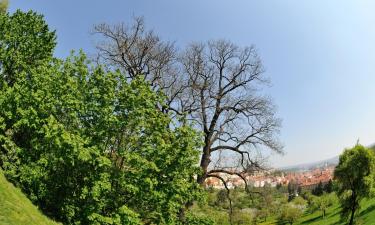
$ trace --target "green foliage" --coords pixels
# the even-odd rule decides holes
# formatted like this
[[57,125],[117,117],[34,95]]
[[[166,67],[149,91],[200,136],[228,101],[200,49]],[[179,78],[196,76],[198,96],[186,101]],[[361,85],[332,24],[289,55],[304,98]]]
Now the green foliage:
[[292,203],[301,208],[303,208],[307,205],[307,201],[301,197],[299,196],[297,197],[295,197],[292,201]]
[[18,189],[6,180],[4,176],[2,171],[0,170],[0,224],[14,225],[33,224],[54,225],[58,224],[49,219],[40,212],[37,207],[33,205],[27,197]]
[[242,210],[243,211],[236,211],[233,213],[232,220],[232,224],[235,225],[249,225],[253,224],[254,218],[252,214],[250,212]]
[[[332,198],[328,201],[332,201],[332,205],[326,209],[326,217],[322,217],[323,212],[319,209],[313,209],[311,203],[309,204],[309,208],[306,209],[294,224],[325,225],[329,224],[342,225],[347,225],[347,222],[340,221],[340,213],[341,209],[339,202],[335,193],[325,194],[319,197],[312,195],[311,192],[306,192],[303,196],[309,198],[308,202],[313,200],[313,199],[325,197]],[[254,219],[249,224],[269,225],[274,224],[286,224],[286,222],[279,220],[281,214],[287,204],[287,197],[282,193],[278,193],[277,189],[275,188],[271,189],[273,195],[273,209],[271,214],[267,216],[266,220],[263,219],[262,214],[262,210],[268,210],[268,208],[263,206],[262,200],[258,203],[255,200],[252,205],[251,201],[257,199],[258,195],[254,195],[252,199],[248,198],[249,203],[249,207],[242,210],[235,208],[234,212],[245,212]],[[213,204],[216,200],[216,193],[220,190],[208,190],[207,194],[209,197],[206,204],[194,204],[191,213],[195,215],[206,216],[212,219],[216,225],[230,225],[228,214],[228,210],[214,204]],[[357,221],[361,220],[364,225],[372,225],[375,220],[375,199],[370,198],[368,199],[364,199],[361,203],[361,209],[358,214]],[[302,211],[300,208],[291,202],[293,206],[298,208]],[[257,210],[253,207],[259,208]]]
[[310,208],[313,212],[314,211],[318,210],[322,212],[322,215],[323,219],[326,215],[326,212],[328,208],[332,206],[336,201],[336,197],[335,193],[331,193],[333,194],[325,194],[319,197],[314,196],[311,201]]
[[17,10],[14,14],[10,15],[6,13],[0,13],[0,71],[2,75],[2,80],[5,81],[10,87],[18,79],[23,79],[21,76],[25,77],[29,75],[31,69],[51,59],[56,42],[55,32],[50,31],[42,16],[30,11],[25,13]]
[[186,217],[186,221],[182,224],[187,225],[214,225],[214,221],[206,216],[195,215],[191,213],[189,213]]
[[228,203],[228,191],[224,189],[222,189],[218,191],[216,195],[216,200],[215,202],[217,206],[223,206],[223,205]]
[[291,203],[288,203],[282,207],[281,212],[278,219],[278,222],[282,224],[286,223],[291,225],[297,221],[301,217],[303,212],[300,208],[295,205]]
[[369,197],[373,190],[374,186],[374,179],[375,159],[373,151],[360,145],[357,145],[351,149],[346,149],[340,157],[339,159],[339,163],[335,169],[334,176],[337,183],[337,191],[340,201],[342,209],[341,215],[343,220],[350,218],[349,224],[353,224],[354,220],[354,216],[360,207],[360,202],[364,197]]
[[0,36],[0,109],[0,137],[1,165],[10,180],[20,186],[30,199],[49,215],[67,224],[175,224],[179,210],[188,202],[195,200],[200,196],[200,190],[193,177],[199,173],[198,163],[200,139],[197,133],[190,127],[179,124],[173,124],[170,117],[158,110],[158,105],[162,105],[164,101],[163,95],[153,92],[148,84],[139,79],[128,82],[120,72],[106,72],[100,67],[89,66],[83,52],[66,60],[59,60],[52,58],[55,37],[53,32],[49,32],[42,17],[32,12],[25,13],[18,11],[12,15],[1,15],[1,27],[4,31]]

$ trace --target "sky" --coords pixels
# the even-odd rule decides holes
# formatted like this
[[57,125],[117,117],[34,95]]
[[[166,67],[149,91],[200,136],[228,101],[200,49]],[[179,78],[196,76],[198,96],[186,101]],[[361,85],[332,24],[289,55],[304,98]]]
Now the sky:
[[241,0],[136,0],[105,0],[67,0],[63,1],[39,0],[10,0],[10,13],[19,8],[23,10],[34,10],[44,15],[51,29],[57,30],[58,44],[55,54],[59,57],[67,57],[72,49],[81,49],[90,54],[94,54],[96,37],[91,35],[93,25],[104,22],[108,23],[131,22],[134,16],[143,16],[147,27],[155,30],[163,39],[175,42],[178,47],[182,48],[191,42],[215,39],[227,39],[241,46],[255,45],[266,69],[266,76],[270,78],[272,85],[264,90],[277,106],[277,114],[282,120],[280,139],[284,146],[285,156],[272,155],[270,159],[272,165],[278,167],[317,161],[337,156],[346,148],[353,146],[359,138],[360,144],[367,145],[375,143],[375,14],[375,1],[327,0],[302,1],[298,0],[269,0],[265,1]]

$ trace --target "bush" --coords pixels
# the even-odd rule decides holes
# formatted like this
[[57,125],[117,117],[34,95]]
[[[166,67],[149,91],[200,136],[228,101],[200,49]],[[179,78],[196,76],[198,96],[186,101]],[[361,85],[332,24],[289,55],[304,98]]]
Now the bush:
[[205,216],[201,216],[195,215],[191,213],[189,213],[186,218],[186,221],[182,224],[187,225],[214,225],[214,224],[213,220]]
[[291,225],[297,221],[302,215],[302,210],[293,204],[292,203],[288,203],[282,207],[281,212],[278,219],[278,222],[282,224],[285,223],[287,223]]

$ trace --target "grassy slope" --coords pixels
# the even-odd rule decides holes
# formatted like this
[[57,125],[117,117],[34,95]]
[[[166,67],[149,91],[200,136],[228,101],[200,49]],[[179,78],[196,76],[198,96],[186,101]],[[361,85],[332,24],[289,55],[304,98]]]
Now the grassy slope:
[[[327,210],[327,214],[324,220],[321,216],[321,212],[316,212],[311,214],[306,212],[303,217],[295,224],[306,225],[344,225],[345,223],[340,223],[340,209],[338,205],[333,206]],[[359,224],[366,225],[371,225],[375,224],[375,199],[370,199],[361,201],[361,209],[358,220]],[[267,225],[276,224],[276,221],[271,219],[271,220],[265,223],[262,223],[262,225]]]
[[41,213],[36,206],[33,205],[30,201],[20,190],[16,188],[10,183],[6,180],[2,172],[0,170],[0,225],[22,225],[26,224],[41,225],[57,225],[58,223],[53,222]]
[[[329,208],[326,213],[326,217],[322,218],[320,211],[312,213],[306,213],[293,225],[343,225],[346,223],[340,223],[340,208],[338,204]],[[209,217],[215,220],[216,225],[229,225],[229,223],[227,211],[223,210],[219,210],[211,207],[205,206],[200,207],[196,204],[191,210],[196,214],[202,216],[209,215]],[[373,199],[369,199],[361,201],[361,208],[360,212],[358,216],[358,224],[365,225],[375,225],[375,198]],[[278,223],[275,218],[269,217],[266,222],[260,223],[260,225],[274,225]],[[246,223],[246,222],[242,225],[249,225],[252,223]]]
[[[340,213],[340,209],[337,205],[336,207],[331,207],[329,210],[326,218],[322,219],[320,214],[319,212],[313,213],[315,214],[306,215],[301,219],[300,224],[324,225],[337,224],[346,224],[344,223],[340,223],[339,220]],[[363,200],[361,204],[361,210],[359,214],[358,222],[360,222],[360,224],[366,224],[371,225],[375,224],[375,199],[371,199],[367,200]]]

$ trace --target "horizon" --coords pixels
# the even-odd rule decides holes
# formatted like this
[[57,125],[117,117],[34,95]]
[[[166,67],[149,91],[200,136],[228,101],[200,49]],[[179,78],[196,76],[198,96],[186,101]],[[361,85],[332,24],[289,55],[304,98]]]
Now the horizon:
[[[103,22],[112,23],[121,22],[130,23],[133,16],[144,16],[147,28],[151,28],[165,40],[173,41],[180,48],[193,41],[206,41],[212,39],[229,39],[241,46],[255,45],[266,69],[266,75],[270,78],[272,86],[265,89],[265,93],[271,97],[278,108],[277,115],[283,120],[280,138],[285,147],[286,156],[271,155],[270,161],[274,167],[282,167],[319,161],[337,156],[346,148],[355,145],[357,139],[365,146],[369,146],[375,142],[371,132],[374,126],[372,117],[375,113],[375,106],[366,100],[375,97],[375,93],[372,89],[375,81],[375,66],[372,62],[375,56],[375,30],[365,29],[375,22],[375,17],[370,10],[375,7],[375,2],[367,1],[353,3],[337,1],[327,2],[320,0],[313,3],[302,3],[298,1],[287,1],[282,4],[276,0],[267,2],[240,1],[236,4],[222,1],[200,1],[179,2],[163,0],[157,5],[148,4],[144,1],[135,2],[127,1],[120,2],[112,1],[79,2],[71,1],[57,2],[32,0],[28,1],[12,0],[10,4],[10,13],[19,8],[23,10],[33,10],[43,14],[51,29],[56,29],[58,40],[55,56],[66,57],[73,50],[83,49],[89,55],[95,53],[95,37],[89,34],[95,24]],[[168,16],[162,13],[168,5],[171,12]],[[219,17],[231,13],[231,17]],[[88,8],[87,4],[95,5]]]

